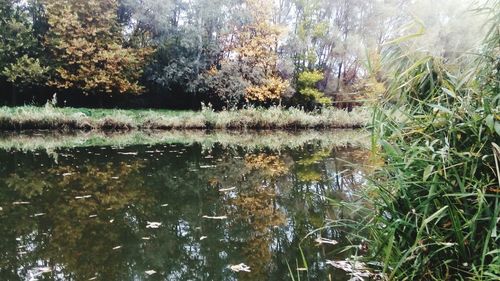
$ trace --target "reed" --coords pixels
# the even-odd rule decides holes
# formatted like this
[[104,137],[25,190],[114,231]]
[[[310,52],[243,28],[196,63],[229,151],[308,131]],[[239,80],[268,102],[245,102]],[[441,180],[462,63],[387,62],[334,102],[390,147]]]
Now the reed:
[[403,41],[386,47],[383,53],[382,62],[388,74],[385,95],[375,104],[372,125],[372,148],[374,153],[383,160],[383,165],[376,170],[366,191],[367,207],[357,204],[352,207],[358,215],[358,220],[330,221],[327,226],[344,231],[346,236],[357,243],[364,239],[369,246],[369,253],[360,259],[380,262],[380,270],[388,280],[500,280],[500,146],[500,18],[500,2],[490,1],[488,11],[492,12],[491,28],[480,55],[465,56],[459,64],[451,64],[442,59],[407,50]]
[[500,242],[498,234],[500,223],[500,173],[499,169],[500,115],[500,37],[499,29],[500,5],[495,3],[493,24],[481,55],[461,66],[448,64],[439,58],[407,52],[400,45],[388,48],[383,59],[393,74],[388,82],[387,96],[382,100],[374,114],[373,131],[378,150],[386,164],[377,173],[374,181],[379,195],[374,202],[377,214],[370,222],[371,228],[372,258],[383,261],[383,270],[391,280],[500,280]]

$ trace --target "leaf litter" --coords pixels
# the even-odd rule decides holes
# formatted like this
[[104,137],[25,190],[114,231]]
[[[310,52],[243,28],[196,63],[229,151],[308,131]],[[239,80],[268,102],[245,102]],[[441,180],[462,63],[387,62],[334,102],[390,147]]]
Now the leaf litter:
[[380,274],[375,273],[369,270],[369,269],[365,263],[357,261],[346,260],[342,260],[338,261],[327,260],[326,263],[334,267],[342,270],[350,274],[353,277],[349,280],[355,281],[353,280],[358,280],[360,281],[365,279],[363,278],[369,278],[380,277]]
[[234,265],[230,265],[229,268],[234,272],[251,272],[251,270],[249,266],[243,263],[239,263],[241,264]]
[[224,216],[210,216],[204,215],[203,218],[207,219],[222,220],[227,219],[227,216],[223,215]]
[[317,246],[325,244],[335,245],[338,244],[338,241],[330,239],[319,237],[315,239],[315,242],[317,242]]
[[157,222],[151,222],[147,221],[147,223],[146,228],[150,228],[155,229],[159,228],[162,224],[163,223]]

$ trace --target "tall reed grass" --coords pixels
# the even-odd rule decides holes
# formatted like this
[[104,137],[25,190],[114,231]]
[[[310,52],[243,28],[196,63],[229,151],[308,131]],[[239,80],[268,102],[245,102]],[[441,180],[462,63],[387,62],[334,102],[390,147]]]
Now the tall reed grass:
[[388,280],[500,280],[500,146],[500,55],[500,1],[489,1],[488,6],[492,13],[491,28],[479,55],[464,57],[460,64],[451,64],[442,59],[406,49],[403,41],[385,47],[382,58],[387,75],[385,96],[375,105],[372,142],[373,150],[383,161],[383,165],[374,174],[371,187],[368,191],[371,208],[375,209],[374,215],[369,215],[369,209],[354,206],[362,216],[359,221],[346,220],[330,222],[330,226],[340,229],[347,228],[346,235],[355,241],[366,240],[370,253],[360,258],[380,262],[380,270]]
[[500,280],[500,173],[499,169],[500,119],[500,3],[492,4],[492,26],[480,56],[470,60],[464,65],[451,65],[438,58],[407,51],[400,45],[388,47],[383,58],[391,73],[386,96],[380,103],[374,115],[374,139],[385,164],[376,175],[375,183],[378,196],[374,204],[378,214],[370,223],[371,242],[373,257],[383,262],[383,270],[391,280]]

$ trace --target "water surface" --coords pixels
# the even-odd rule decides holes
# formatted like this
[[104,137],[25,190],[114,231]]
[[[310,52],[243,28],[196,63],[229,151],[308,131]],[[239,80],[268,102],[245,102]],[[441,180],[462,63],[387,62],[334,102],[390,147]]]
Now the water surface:
[[[354,200],[356,192],[364,182],[362,163],[367,156],[364,150],[345,143],[337,146],[312,139],[292,146],[242,146],[213,142],[208,145],[197,142],[161,142],[147,145],[105,146],[101,145],[41,148],[23,150],[16,148],[0,150],[0,280],[289,280],[290,271],[306,280],[348,280],[348,276],[324,263],[329,259],[342,259],[348,254],[339,254],[337,249],[347,244],[341,232],[331,229],[321,230],[304,239],[308,234],[324,225],[325,220],[350,217],[349,210],[330,206],[333,201]],[[318,236],[339,241],[338,245],[319,245],[314,241]],[[243,263],[249,267],[251,272],[234,272],[229,266]],[[307,262],[307,272],[301,253],[300,248]]]

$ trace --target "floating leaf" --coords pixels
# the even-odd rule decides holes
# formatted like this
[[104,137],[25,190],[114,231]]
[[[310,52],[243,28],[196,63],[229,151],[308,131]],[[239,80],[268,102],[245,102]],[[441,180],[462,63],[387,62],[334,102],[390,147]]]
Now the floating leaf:
[[234,272],[251,272],[250,267],[244,264],[245,263],[241,263],[237,265],[230,265],[229,268]]
[[162,224],[163,223],[157,222],[149,222],[148,220],[146,228],[150,228],[155,229],[159,228]]
[[318,243],[317,245],[328,244],[334,245],[338,244],[338,241],[324,238],[320,237],[319,237],[314,241]]
[[222,220],[227,219],[227,216],[205,216],[207,215],[203,216],[203,218],[209,219]]

